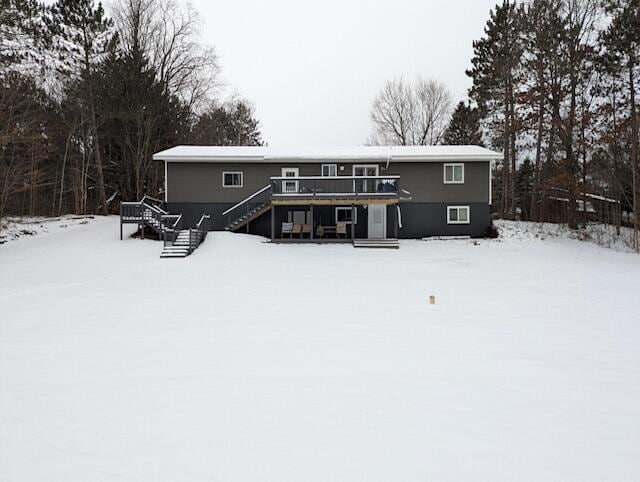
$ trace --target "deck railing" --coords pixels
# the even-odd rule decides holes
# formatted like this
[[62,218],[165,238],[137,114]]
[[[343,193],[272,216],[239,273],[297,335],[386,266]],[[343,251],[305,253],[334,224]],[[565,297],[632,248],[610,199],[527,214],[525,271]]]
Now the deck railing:
[[271,177],[272,197],[327,197],[346,196],[363,197],[367,196],[386,197],[398,197],[400,190],[400,176],[299,176],[295,177]]

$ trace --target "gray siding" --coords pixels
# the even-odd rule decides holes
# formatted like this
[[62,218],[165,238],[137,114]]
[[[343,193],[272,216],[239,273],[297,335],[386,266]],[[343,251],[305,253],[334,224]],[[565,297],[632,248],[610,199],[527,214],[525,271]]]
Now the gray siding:
[[[466,235],[480,237],[486,235],[490,222],[490,207],[488,203],[459,202],[445,203],[413,203],[400,203],[402,227],[399,231],[399,238],[419,238],[431,236],[445,236]],[[455,205],[468,205],[470,213],[470,224],[447,224],[447,207]]]
[[[271,176],[281,176],[283,167],[298,168],[300,176],[320,176],[322,163],[224,163],[189,163],[185,162],[175,163],[168,163],[167,200],[171,203],[197,202],[206,203],[228,203],[232,205],[246,198],[268,184]],[[226,171],[242,171],[244,180],[242,188],[228,188],[222,186],[222,174]],[[336,163],[338,167],[338,175],[352,176],[353,163]],[[377,164],[373,162],[361,164]]]
[[464,167],[464,184],[444,184],[444,163],[397,163],[390,166],[388,173],[401,176],[400,183],[401,187],[411,192],[411,201],[423,203],[434,202],[489,202],[489,162],[465,162]]
[[[278,164],[274,163],[182,163],[168,163],[168,179],[167,186],[168,202],[175,203],[194,202],[235,204],[268,184],[271,176],[280,176],[282,167],[298,167],[301,176],[318,176],[321,171],[321,163],[282,163]],[[380,165],[380,175],[400,175],[400,187],[411,192],[413,202],[489,202],[489,162],[465,162],[465,184],[444,184],[443,179],[444,163],[429,163],[392,163],[387,170],[384,164]],[[222,188],[222,173],[226,171],[242,171],[244,180],[243,188]],[[352,175],[353,163],[338,163],[338,175]]]
[[[465,162],[465,184],[447,184],[443,182],[444,163],[395,163],[386,168],[386,164],[362,161],[356,164],[379,164],[380,175],[399,175],[401,188],[411,192],[411,200],[401,202],[402,229],[398,233],[400,238],[417,238],[436,235],[462,235],[481,236],[485,234],[490,222],[489,189],[489,162]],[[282,167],[298,167],[301,176],[316,176],[321,174],[321,162],[315,163],[188,163],[168,163],[167,195],[169,212],[183,212],[185,226],[194,225],[203,213],[210,214],[213,222],[212,229],[217,230],[223,229],[227,221],[222,212],[268,184],[270,176],[280,176]],[[470,223],[461,225],[447,225],[446,205],[470,205]],[[243,188],[222,188],[222,175],[223,171],[243,171]],[[250,232],[270,236],[270,213],[251,223]],[[357,237],[366,237],[367,211],[359,206],[356,233]],[[387,213],[387,235],[392,238],[397,210],[395,206],[389,206]],[[322,223],[333,223],[333,207],[323,208],[316,206],[316,217],[322,216]],[[353,163],[338,163],[338,175],[352,175]],[[289,209],[301,209],[281,207],[276,215],[277,221]]]

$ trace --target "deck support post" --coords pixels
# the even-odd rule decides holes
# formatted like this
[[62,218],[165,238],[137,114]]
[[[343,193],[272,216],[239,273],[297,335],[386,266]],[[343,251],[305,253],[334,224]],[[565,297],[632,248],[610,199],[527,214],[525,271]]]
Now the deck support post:
[[273,241],[275,237],[275,214],[276,206],[272,206],[272,208],[270,212],[271,222],[271,241]]
[[314,220],[314,205],[312,204],[310,204],[310,213],[311,223],[310,240],[313,240],[314,238],[314,231],[315,227]]
[[355,206],[353,203],[351,206],[351,236],[352,242],[355,238],[355,220],[356,222],[355,213]]
[[144,219],[141,224],[141,239],[144,239]]
[[400,206],[396,205],[395,215],[394,234],[395,239],[398,239],[399,221],[399,207]]

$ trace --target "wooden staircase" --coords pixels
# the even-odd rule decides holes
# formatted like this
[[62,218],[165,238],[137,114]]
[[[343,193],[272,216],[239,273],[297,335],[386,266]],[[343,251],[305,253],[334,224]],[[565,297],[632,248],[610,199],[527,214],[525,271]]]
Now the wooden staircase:
[[164,246],[160,256],[162,258],[184,258],[190,254],[189,248],[190,244],[190,235],[189,230],[179,230],[175,240],[172,245],[166,245]]
[[149,228],[158,235],[159,239],[163,241],[164,245],[160,258],[183,258],[192,253],[206,238],[210,223],[210,215],[203,214],[195,228],[182,229],[182,214],[170,214],[162,208],[162,201],[144,195],[142,200],[138,202],[122,202],[120,206],[120,237],[123,238],[122,224],[137,224],[144,239],[145,228]]
[[261,216],[270,210],[271,210],[272,206],[270,203],[266,203],[253,208],[252,210],[231,222],[229,225],[225,226],[225,230],[235,232],[245,226],[250,222],[255,219]]
[[225,230],[235,232],[246,226],[253,220],[261,216],[272,209],[271,198],[271,185],[269,184],[235,205],[223,212],[223,215],[226,219]]

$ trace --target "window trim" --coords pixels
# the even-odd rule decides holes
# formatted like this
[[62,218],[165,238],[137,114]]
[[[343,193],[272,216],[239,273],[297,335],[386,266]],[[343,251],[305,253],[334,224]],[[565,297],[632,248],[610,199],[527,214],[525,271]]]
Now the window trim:
[[[243,188],[244,180],[244,175],[243,171],[223,171],[222,174],[222,184],[223,188]],[[225,176],[228,174],[239,174],[240,176],[240,184],[238,185],[229,185],[225,184]]]
[[366,175],[360,176],[356,176],[355,172],[356,168],[374,168],[376,169],[376,173],[374,177],[378,177],[379,175],[379,168],[380,168],[379,164],[354,164],[352,167],[352,177],[371,177]]
[[[450,206],[447,206],[447,224],[470,224],[470,207],[467,205],[454,205]],[[450,212],[454,209],[458,211],[461,209],[467,209],[467,220],[465,221],[455,220],[451,220]],[[458,217],[459,219],[459,214]]]
[[[281,187],[283,194],[294,194],[299,192],[299,181],[296,179],[300,177],[300,167],[281,167],[281,177],[286,178],[282,180]],[[290,190],[286,189],[287,183],[294,183],[294,190]],[[293,173],[295,176],[288,176],[287,172],[288,173]],[[293,180],[287,180],[288,177],[293,178]]]
[[355,219],[356,220],[348,221],[338,221],[338,212],[339,210],[343,211],[347,211],[351,212],[352,208],[350,207],[339,206],[335,207],[335,220],[336,224],[339,222],[343,222],[349,225],[350,224],[357,224],[357,208],[353,208]]
[[[334,163],[330,163],[328,164],[321,164],[321,177],[335,177],[338,176],[338,165]],[[331,175],[332,174],[328,174],[327,176],[324,175],[323,171],[325,166],[329,166],[330,168],[332,165],[335,171],[335,174]]]
[[[443,169],[443,180],[444,184],[464,184],[465,180],[465,163],[445,163]],[[455,180],[455,167],[461,166],[462,170],[462,178],[459,182]],[[453,179],[450,181],[447,180],[446,175],[447,171],[447,167],[453,167]]]

